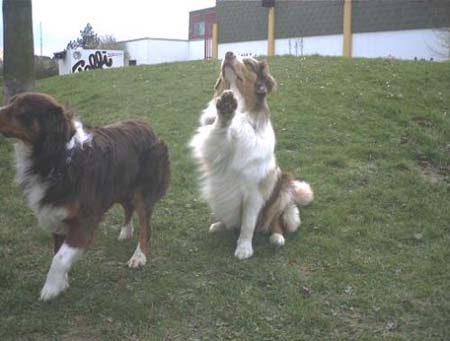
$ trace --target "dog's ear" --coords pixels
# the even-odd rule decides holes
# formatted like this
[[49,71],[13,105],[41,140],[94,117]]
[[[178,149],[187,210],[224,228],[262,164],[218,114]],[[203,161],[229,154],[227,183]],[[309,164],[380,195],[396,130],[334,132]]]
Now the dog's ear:
[[67,114],[65,109],[60,105],[53,105],[49,110],[46,115],[46,119],[40,122],[44,125],[45,140],[44,138],[44,148],[50,152],[61,145],[68,142],[75,132],[72,121],[70,118],[70,114]]
[[256,94],[261,95],[266,95],[268,93],[268,89],[265,83],[263,82],[257,82],[256,85]]
[[75,129],[73,121],[74,115],[73,111],[69,110],[62,106],[57,107],[55,111],[56,117],[54,118],[58,121],[56,123],[55,121],[57,131],[62,133],[62,137],[63,135],[65,141],[69,141],[75,133]]
[[75,127],[73,122],[74,114],[73,112],[64,108],[62,108],[63,124],[63,134],[65,138],[66,141],[68,141],[72,138],[76,131]]
[[62,106],[58,105],[53,108],[49,114],[50,131],[54,133],[63,133],[64,131],[65,124],[66,118],[64,113],[64,109]]
[[[260,75],[261,81],[263,85],[260,91],[265,91],[265,93],[271,93],[277,90],[277,83],[273,76],[270,73],[268,64],[266,60],[263,60],[259,62],[260,71]],[[260,94],[258,91],[258,87],[257,89],[257,93]]]

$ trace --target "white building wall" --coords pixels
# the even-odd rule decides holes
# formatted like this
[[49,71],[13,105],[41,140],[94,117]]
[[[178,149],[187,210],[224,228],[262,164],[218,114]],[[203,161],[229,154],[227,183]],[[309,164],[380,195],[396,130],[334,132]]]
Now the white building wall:
[[189,56],[189,41],[157,40],[149,40],[148,51],[148,64],[152,64],[165,63],[171,62],[188,60]]
[[148,47],[148,40],[135,40],[137,41],[126,42],[125,45],[126,51],[128,52],[128,56],[129,60],[136,60],[136,64],[138,65],[145,64],[149,64]]
[[132,41],[125,43],[128,54],[129,60],[136,60],[136,65],[165,63],[179,61],[189,60],[189,41],[164,39],[144,39],[140,40]]
[[219,44],[218,49],[218,55],[219,59],[223,59],[226,52],[231,51],[239,55],[246,56],[250,56],[267,55],[267,40],[262,40],[260,41],[252,41],[231,43]]
[[70,74],[71,72],[70,58],[65,58],[63,59],[57,59],[58,65],[58,69],[59,75],[63,75]]
[[189,53],[188,60],[200,60],[204,59],[205,52],[204,48],[205,44],[204,40],[192,40],[194,41],[189,41],[189,49],[188,47]]
[[[430,28],[425,30],[415,30],[393,31],[366,33],[357,33],[353,34],[353,57],[379,58],[420,59],[448,60],[448,52],[444,50],[436,32]],[[302,37],[276,40],[276,55],[283,55],[287,54],[298,56],[317,54],[327,56],[342,56],[343,52],[343,35],[330,35],[326,36]],[[267,55],[267,40],[255,41],[219,44],[219,58],[222,59],[227,51],[232,51],[241,55]]]
[[328,36],[303,37],[284,39],[276,39],[276,54],[279,55],[287,55],[286,54],[298,56],[318,54],[325,56],[342,56],[343,36],[341,35],[326,35]]
[[377,58],[377,57],[405,59],[424,59],[429,60],[432,58],[435,60],[446,60],[444,52],[439,40],[436,32],[431,29],[426,29],[422,30],[415,30],[393,31],[365,33],[359,33],[353,34],[353,56],[358,57]]
[[[299,56],[317,54],[323,55],[338,56],[342,56],[342,43],[343,45],[342,35],[328,35],[330,36],[303,37],[284,39],[276,39],[276,54],[279,55],[287,55],[286,54]],[[261,41],[254,41],[233,43],[219,44],[219,58],[223,58],[227,51],[232,51],[241,55],[251,55],[255,56],[262,55],[267,55],[267,43],[266,39]]]

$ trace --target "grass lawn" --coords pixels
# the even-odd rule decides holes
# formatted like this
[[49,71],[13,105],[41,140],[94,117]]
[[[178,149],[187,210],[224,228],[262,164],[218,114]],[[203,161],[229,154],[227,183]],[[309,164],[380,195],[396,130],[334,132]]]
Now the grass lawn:
[[72,269],[68,291],[51,303],[40,303],[38,297],[52,258],[52,240],[50,234],[36,227],[36,221],[21,192],[15,185],[11,141],[0,139],[0,339],[150,339],[154,340],[219,339],[253,340],[346,339],[450,339],[450,63],[411,62],[313,57],[309,58],[277,57],[269,61],[280,88],[269,100],[278,141],[277,148],[278,161],[284,169],[310,182],[316,194],[315,202],[301,212],[303,222],[298,232],[288,236],[285,248],[275,250],[264,235],[254,238],[255,255],[247,261],[238,261],[233,255],[237,235],[231,232],[209,235],[207,229],[213,218],[206,204],[199,199],[194,166],[186,146],[195,129],[199,114],[211,96],[219,65],[215,62],[195,62],[99,71],[42,80],[37,83],[37,90],[51,94],[74,109],[88,126],[102,125],[126,118],[138,118],[149,122],[170,147],[173,176],[168,196],[157,206],[154,217],[150,261],[143,270],[129,270],[125,264],[134,251],[136,239],[122,243],[116,240],[122,220],[122,211],[118,206],[109,212],[88,252]]

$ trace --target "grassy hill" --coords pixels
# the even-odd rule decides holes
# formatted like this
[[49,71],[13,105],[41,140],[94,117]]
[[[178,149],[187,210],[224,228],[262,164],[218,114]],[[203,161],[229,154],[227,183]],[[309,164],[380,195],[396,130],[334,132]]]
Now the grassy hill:
[[108,214],[86,256],[77,263],[71,273],[70,290],[48,305],[37,300],[52,258],[52,240],[48,233],[36,228],[36,222],[21,192],[13,183],[12,142],[0,137],[0,339],[161,339],[174,340],[197,339],[274,339],[341,338],[450,339],[450,64],[311,57],[307,58],[279,57],[269,61],[280,90],[269,100],[278,141],[277,156],[283,168],[310,182],[316,194],[315,202],[301,212],[303,222],[298,233],[289,235],[284,249],[276,249],[268,244],[268,236],[256,236],[254,257],[244,262],[232,257],[237,236],[233,232],[209,235],[207,229],[212,220],[208,206],[199,199],[195,169],[186,146],[195,129],[199,113],[210,98],[219,67],[216,62],[196,62],[100,71],[47,79],[37,83],[37,90],[51,94],[74,109],[87,125],[100,125],[127,118],[140,118],[150,123],[170,147],[173,176],[169,193],[154,213],[151,262],[142,270],[130,270],[124,265],[134,250],[136,240],[121,243],[116,240],[122,220],[122,211],[117,207]]

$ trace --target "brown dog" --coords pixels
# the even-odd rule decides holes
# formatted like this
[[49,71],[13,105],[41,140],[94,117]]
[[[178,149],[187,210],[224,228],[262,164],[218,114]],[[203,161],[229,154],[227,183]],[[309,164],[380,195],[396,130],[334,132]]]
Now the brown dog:
[[131,268],[135,268],[146,264],[150,231],[150,221],[155,203],[164,195],[167,189],[170,175],[168,151],[164,142],[157,137],[149,126],[141,122],[131,121],[123,122],[101,128],[87,130],[50,96],[37,93],[25,93],[13,97],[6,106],[0,108],[0,133],[18,140],[15,145],[17,180],[25,192],[30,206],[39,220],[39,224],[50,229],[54,237],[54,248],[55,254],[44,286],[39,297],[45,301],[57,296],[68,287],[68,273],[72,265],[86,249],[105,212],[115,203],[121,204],[125,210],[125,224],[120,233],[119,239],[126,239],[132,236],[131,218],[136,209],[140,224],[140,238],[136,249],[128,264]]

